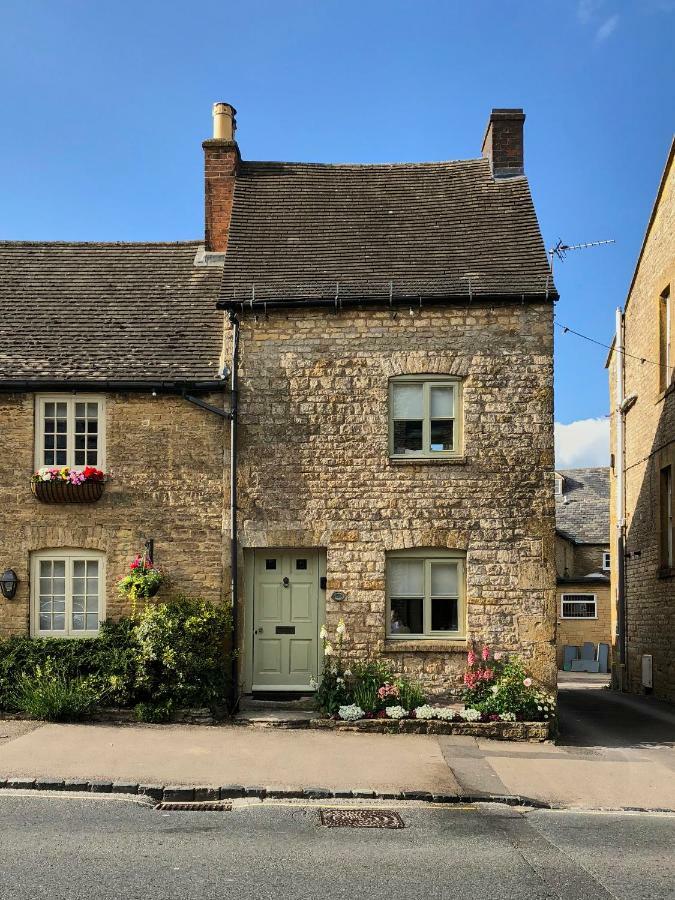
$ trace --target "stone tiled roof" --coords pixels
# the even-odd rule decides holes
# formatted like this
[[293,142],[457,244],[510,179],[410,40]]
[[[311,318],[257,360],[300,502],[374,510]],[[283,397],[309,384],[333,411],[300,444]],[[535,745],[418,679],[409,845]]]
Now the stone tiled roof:
[[217,378],[223,331],[223,314],[215,310],[221,270],[193,267],[198,243],[60,243],[0,242],[0,380],[40,379],[99,380],[170,380],[207,381]]
[[339,165],[261,162],[241,162],[237,175],[221,297],[223,301],[250,300],[254,284],[256,300],[334,298],[338,283],[340,296],[388,297],[391,290],[394,295],[429,296],[469,295],[469,280],[473,296],[504,294],[557,296],[550,280],[547,260],[526,177],[494,179],[486,159],[416,164],[368,165]]
[[563,536],[577,543],[608,544],[610,539],[609,510],[610,497],[609,480],[609,468],[597,467],[555,471],[564,477],[564,491],[562,495],[556,495],[556,529]]

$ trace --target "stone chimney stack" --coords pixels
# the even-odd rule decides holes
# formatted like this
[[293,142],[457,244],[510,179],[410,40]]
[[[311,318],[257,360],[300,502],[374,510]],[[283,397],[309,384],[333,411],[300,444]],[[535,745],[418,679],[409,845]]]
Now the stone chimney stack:
[[494,178],[500,178],[509,177],[524,174],[524,161],[523,130],[525,115],[521,108],[514,109],[493,109],[491,113],[483,141],[481,153],[483,157],[489,160]]
[[236,130],[236,109],[228,103],[217,102],[213,106],[213,138],[202,142],[205,158],[205,248],[207,252],[225,253],[227,248],[237,170],[240,159],[239,149],[234,137]]

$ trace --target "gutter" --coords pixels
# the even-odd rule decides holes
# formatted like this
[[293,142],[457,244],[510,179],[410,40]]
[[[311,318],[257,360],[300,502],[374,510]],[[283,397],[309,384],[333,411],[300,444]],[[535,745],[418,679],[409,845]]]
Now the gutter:
[[186,380],[164,381],[100,380],[91,380],[81,381],[69,379],[0,379],[0,393],[28,393],[46,391],[149,393],[176,395],[186,395],[194,393],[209,393],[222,392],[225,388],[224,379],[205,381]]
[[257,310],[263,312],[276,309],[329,309],[336,312],[344,308],[367,306],[391,307],[398,306],[444,305],[467,305],[474,302],[488,303],[503,302],[538,303],[556,301],[559,297],[557,290],[547,293],[513,293],[485,294],[466,292],[459,294],[436,295],[412,294],[370,297],[340,297],[338,293],[334,298],[297,297],[269,300],[253,299],[247,300],[221,299],[216,302],[216,309],[242,312]]

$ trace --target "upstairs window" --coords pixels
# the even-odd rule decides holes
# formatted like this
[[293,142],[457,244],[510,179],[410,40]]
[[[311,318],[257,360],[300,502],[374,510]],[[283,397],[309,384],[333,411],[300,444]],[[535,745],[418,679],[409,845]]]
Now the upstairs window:
[[673,373],[673,368],[675,361],[673,357],[673,339],[672,334],[673,324],[672,307],[670,291],[670,287],[666,287],[659,299],[659,340],[660,386],[660,390],[664,391],[670,386]]
[[46,395],[36,398],[36,468],[47,466],[81,468],[91,466],[101,469],[105,469],[104,452],[104,401],[101,397],[72,394],[64,396]]
[[390,456],[394,458],[445,458],[459,455],[461,451],[461,383],[458,379],[445,376],[400,376],[390,381]]
[[441,551],[401,551],[392,553],[387,557],[388,638],[456,638],[465,634],[464,590],[464,563],[463,554]]
[[555,472],[554,481],[554,491],[555,495],[563,495],[564,491],[564,483],[565,485],[564,477]]
[[104,588],[104,556],[99,552],[80,550],[52,550],[33,555],[31,573],[31,634],[36,637],[88,637],[97,635],[100,621],[105,617]]
[[602,569],[606,571],[610,569],[610,562],[611,560],[610,551],[603,551]]

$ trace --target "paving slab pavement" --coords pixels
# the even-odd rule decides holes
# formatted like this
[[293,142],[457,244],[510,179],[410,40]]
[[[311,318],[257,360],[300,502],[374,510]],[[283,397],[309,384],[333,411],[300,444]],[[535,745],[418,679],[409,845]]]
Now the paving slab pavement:
[[281,788],[323,787],[330,790],[364,789],[381,792],[420,791],[457,795],[459,785],[444,760],[439,744],[434,736],[340,733],[306,730],[261,729],[236,726],[125,726],[48,724],[0,745],[0,776],[35,777],[95,780],[99,779],[194,785],[260,785]]

